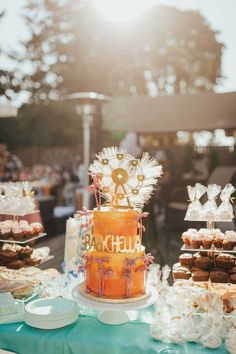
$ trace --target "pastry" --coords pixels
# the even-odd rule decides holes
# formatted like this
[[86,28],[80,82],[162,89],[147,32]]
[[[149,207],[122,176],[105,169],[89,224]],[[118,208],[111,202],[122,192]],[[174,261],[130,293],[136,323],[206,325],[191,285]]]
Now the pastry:
[[191,238],[190,242],[191,248],[195,249],[199,249],[202,245],[202,241],[201,236],[197,233],[196,233],[192,235]]
[[23,238],[23,233],[20,227],[18,226],[19,227],[14,227],[12,230],[12,235],[13,239],[17,241],[21,241]]
[[236,273],[231,273],[233,274],[229,274],[229,280],[232,284],[236,284]]
[[42,232],[43,232],[43,227],[41,223],[37,222],[34,222],[29,225],[32,227],[34,236],[35,235],[37,235]]
[[25,266],[25,263],[21,260],[16,260],[12,261],[6,265],[8,267],[6,268],[13,269],[19,269]]
[[203,248],[208,249],[210,249],[212,246],[214,238],[212,234],[209,232],[207,233],[205,233],[202,237],[202,242]]
[[213,265],[213,261],[209,256],[205,256],[197,255],[194,260],[194,266],[195,266],[201,269],[205,270],[209,270],[211,269]]
[[233,268],[233,267],[235,264],[235,257],[232,255],[228,254],[224,254],[222,253],[217,256],[215,260],[215,263],[218,268],[222,268],[227,270]]
[[181,279],[189,279],[191,275],[191,274],[190,270],[186,267],[180,267],[182,266],[178,267],[174,266],[173,267],[172,273],[174,280]]
[[211,282],[216,283],[227,283],[228,281],[228,273],[226,271],[222,270],[215,270],[210,272],[210,278]]
[[192,254],[188,253],[185,253],[179,256],[179,261],[181,266],[192,266],[193,264],[194,258]]
[[209,279],[209,272],[205,270],[199,269],[195,269],[197,270],[193,270],[191,275],[193,280],[198,282],[201,281],[208,281]]
[[213,240],[213,244],[215,247],[216,248],[221,249],[223,246],[223,242],[225,237],[224,233],[221,232],[220,229],[212,229],[212,233],[214,238]]
[[30,257],[31,253],[32,255],[33,249],[31,247],[27,246],[26,247],[22,247],[20,250],[19,249],[17,253],[18,259],[24,259]]
[[8,250],[0,249],[0,259],[4,261],[8,261],[9,262],[14,260],[15,258],[16,260],[16,253],[10,250]]

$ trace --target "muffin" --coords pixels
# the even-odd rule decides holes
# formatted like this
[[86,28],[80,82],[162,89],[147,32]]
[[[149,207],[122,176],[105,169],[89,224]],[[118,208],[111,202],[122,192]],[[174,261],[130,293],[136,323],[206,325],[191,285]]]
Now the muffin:
[[190,244],[191,248],[195,249],[199,249],[202,245],[202,241],[201,237],[198,233],[194,233],[191,237]]
[[229,274],[229,280],[231,283],[236,284],[236,273],[232,273],[234,274]]
[[174,264],[172,272],[173,278],[174,280],[181,279],[189,279],[191,275],[191,274],[190,270],[186,267],[178,267],[175,265]]
[[236,243],[236,233],[233,231],[226,231],[226,233],[224,235],[224,239],[222,245],[223,249],[227,250],[231,250],[235,247]]
[[33,235],[33,228],[29,225],[21,228],[23,233],[23,237],[24,239],[28,239],[32,237]]
[[34,236],[35,235],[37,235],[42,232],[43,232],[43,227],[41,223],[37,222],[34,222],[29,225],[32,227]]
[[179,261],[181,266],[192,266],[193,264],[194,258],[192,254],[188,253],[185,253],[179,256]]
[[0,236],[2,240],[9,240],[7,239],[11,238],[12,234],[11,229],[9,228],[2,227],[0,231]]
[[17,256],[16,254],[17,253],[10,250],[7,249],[7,250],[0,249],[0,258],[1,260],[9,262],[15,260]]
[[233,266],[232,268],[228,270],[229,275],[230,274],[232,274],[236,273],[236,266]]
[[213,266],[213,260],[208,256],[202,256],[201,255],[197,256],[194,260],[194,266],[200,268],[202,270],[211,270]]
[[213,240],[213,244],[215,247],[216,248],[221,249],[223,246],[223,242],[225,238],[224,232],[223,234],[220,230],[221,229],[213,229],[212,231],[214,239]]
[[230,240],[223,240],[222,248],[225,250],[233,250],[234,246],[234,242]]
[[201,281],[208,281],[209,279],[209,272],[201,269],[197,269],[193,271],[191,275],[192,275],[193,282],[194,281],[198,282]]
[[222,254],[224,253],[220,254],[215,258],[215,261],[216,267],[221,268],[228,270],[234,267],[235,263],[235,257],[233,255],[227,254]]
[[215,270],[210,272],[210,278],[211,282],[216,283],[227,283],[228,281],[228,273],[223,270]]
[[13,239],[17,241],[21,241],[23,238],[23,233],[20,227],[18,226],[19,227],[15,227],[12,229],[12,233]]
[[25,263],[21,260],[15,260],[11,262],[6,265],[8,267],[6,268],[13,269],[19,269],[23,267],[24,267]]
[[207,233],[205,233],[202,237],[202,242],[203,248],[208,249],[210,249],[212,246],[214,238],[212,234],[209,232]]
[[33,249],[31,247],[27,246],[26,247],[22,247],[20,250],[19,249],[17,253],[18,259],[22,260],[23,259],[30,257],[33,251]]
[[29,224],[27,220],[20,220],[19,222],[19,226],[22,228],[30,226],[29,225]]
[[197,234],[197,230],[192,228],[190,228],[185,232],[183,233],[181,237],[186,247],[191,247],[191,239],[194,234]]

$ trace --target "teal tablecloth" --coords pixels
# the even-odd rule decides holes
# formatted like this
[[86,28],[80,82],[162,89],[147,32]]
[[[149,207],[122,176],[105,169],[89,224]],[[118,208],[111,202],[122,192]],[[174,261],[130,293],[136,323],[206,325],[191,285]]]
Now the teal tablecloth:
[[155,341],[149,334],[150,325],[144,323],[130,322],[126,324],[118,326],[111,326],[100,323],[96,318],[92,317],[80,316],[79,320],[74,324],[61,329],[47,331],[32,328],[23,323],[9,324],[0,325],[0,348],[14,351],[20,354],[152,354],[156,353],[165,354],[226,354],[227,352],[224,345],[214,351],[209,349],[204,348],[199,345],[190,343],[183,345],[173,345]]

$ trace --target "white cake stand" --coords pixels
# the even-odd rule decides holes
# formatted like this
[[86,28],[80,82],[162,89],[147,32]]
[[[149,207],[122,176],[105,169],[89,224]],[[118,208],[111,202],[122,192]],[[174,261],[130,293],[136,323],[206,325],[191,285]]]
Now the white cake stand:
[[80,304],[89,308],[95,309],[100,311],[98,318],[99,321],[105,324],[114,325],[118,325],[123,324],[129,322],[129,316],[127,311],[138,310],[146,308],[152,305],[156,302],[157,294],[157,290],[153,287],[148,288],[148,295],[146,297],[139,300],[136,299],[133,301],[125,302],[119,303],[113,303],[97,301],[93,299],[90,299],[83,294],[80,290],[80,284],[73,288],[72,293],[72,297]]

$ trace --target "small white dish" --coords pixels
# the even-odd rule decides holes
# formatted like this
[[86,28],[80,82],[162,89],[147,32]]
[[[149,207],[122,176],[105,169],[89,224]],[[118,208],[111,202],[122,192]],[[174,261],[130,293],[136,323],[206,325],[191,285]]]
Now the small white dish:
[[33,301],[27,304],[25,308],[25,322],[30,326],[42,329],[52,329],[61,328],[70,324],[76,321],[78,317],[78,305],[75,301],[71,299],[59,298],[50,298],[48,299],[41,299]]

